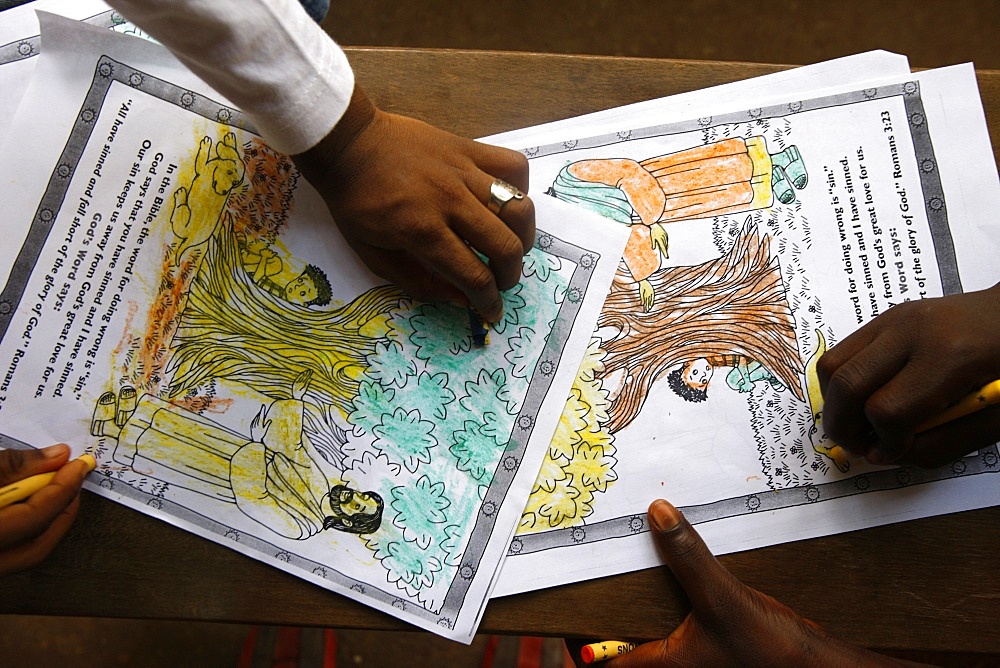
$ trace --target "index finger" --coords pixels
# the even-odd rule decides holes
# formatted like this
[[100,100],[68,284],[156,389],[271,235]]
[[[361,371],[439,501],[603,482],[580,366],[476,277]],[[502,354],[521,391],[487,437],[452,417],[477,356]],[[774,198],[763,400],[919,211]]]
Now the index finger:
[[893,329],[879,331],[863,328],[828,351],[821,357],[817,366],[823,397],[823,427],[830,439],[859,455],[869,446],[872,428],[867,411],[867,405],[871,397],[894,378],[897,373],[905,367],[907,359],[907,349],[900,340],[902,335]]

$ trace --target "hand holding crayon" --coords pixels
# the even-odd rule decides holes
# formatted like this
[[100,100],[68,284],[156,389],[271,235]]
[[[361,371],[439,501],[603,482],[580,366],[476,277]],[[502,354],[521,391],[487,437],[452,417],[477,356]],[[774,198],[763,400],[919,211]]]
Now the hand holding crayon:
[[86,455],[69,462],[70,448],[63,443],[39,450],[0,450],[0,576],[35,566],[48,556],[72,524],[78,511],[81,485],[87,474],[94,469],[96,462],[92,456]]

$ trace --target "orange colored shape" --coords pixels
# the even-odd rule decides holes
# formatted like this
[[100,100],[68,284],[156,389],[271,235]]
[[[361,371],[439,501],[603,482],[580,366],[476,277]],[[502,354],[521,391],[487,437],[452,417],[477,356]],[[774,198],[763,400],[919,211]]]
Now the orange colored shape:
[[650,228],[644,225],[633,225],[623,256],[626,265],[635,282],[645,279],[660,268],[660,254],[652,247]]

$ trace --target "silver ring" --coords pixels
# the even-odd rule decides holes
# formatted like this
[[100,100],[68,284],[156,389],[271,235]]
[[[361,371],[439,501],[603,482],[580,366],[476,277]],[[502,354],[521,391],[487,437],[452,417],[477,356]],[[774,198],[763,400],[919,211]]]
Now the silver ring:
[[505,205],[512,200],[522,200],[526,195],[513,186],[500,179],[495,179],[490,186],[490,194],[487,208],[493,213],[498,216]]

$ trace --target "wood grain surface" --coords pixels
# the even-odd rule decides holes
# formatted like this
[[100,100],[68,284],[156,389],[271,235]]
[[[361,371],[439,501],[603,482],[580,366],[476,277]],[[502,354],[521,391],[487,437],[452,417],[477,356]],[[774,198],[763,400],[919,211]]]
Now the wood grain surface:
[[[1000,579],[1000,507],[910,522],[724,556],[720,560],[746,583],[769,593],[845,640],[873,648],[991,652],[1000,647]],[[195,620],[411,630],[406,624],[168,524],[87,492],[76,525],[42,567],[2,579],[0,613]],[[416,117],[464,136],[477,137],[626,104],[760,75],[783,69],[772,65],[512,53],[420,50],[350,49],[349,53],[360,83],[383,109]],[[648,570],[494,600],[487,608],[480,632],[644,638],[665,637],[687,613],[685,599],[664,568]],[[1000,133],[1000,71],[982,71],[978,76],[996,155]]]

